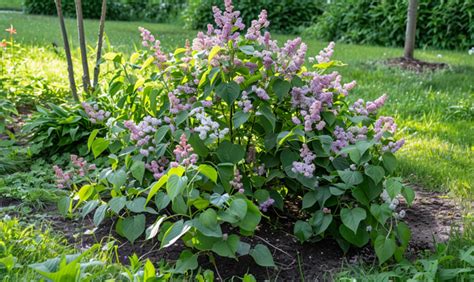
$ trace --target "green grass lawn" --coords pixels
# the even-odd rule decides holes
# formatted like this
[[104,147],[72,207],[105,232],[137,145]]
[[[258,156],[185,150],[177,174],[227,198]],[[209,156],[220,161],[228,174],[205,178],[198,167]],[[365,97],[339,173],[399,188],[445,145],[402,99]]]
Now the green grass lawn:
[[22,4],[23,0],[0,0],[0,10],[22,10],[23,6]]
[[[458,52],[431,50],[416,50],[416,57],[423,60],[449,63],[449,69],[432,73],[417,74],[389,68],[380,63],[385,59],[396,57],[402,55],[402,50],[398,48],[390,48],[341,44],[336,46],[335,59],[344,61],[348,66],[339,69],[347,81],[355,79],[359,86],[352,93],[353,99],[360,98],[371,100],[387,92],[390,98],[381,115],[394,115],[398,121],[401,134],[407,141],[406,145],[398,154],[401,163],[399,173],[408,180],[433,190],[443,190],[455,192],[459,196],[473,198],[474,176],[474,56],[469,56],[467,52]],[[106,22],[106,32],[110,43],[113,47],[126,52],[131,52],[140,42],[138,26],[148,27],[161,41],[163,46],[168,49],[183,45],[186,39],[193,38],[196,32],[185,30],[179,25],[156,24],[137,22]],[[16,39],[25,45],[47,46],[42,50],[53,50],[49,47],[53,42],[62,46],[57,17],[31,16],[20,14],[0,14],[0,28],[7,27],[12,23],[16,28],[18,33]],[[98,22],[93,20],[86,20],[86,31],[89,44],[95,45]],[[303,38],[308,43],[310,55],[314,55],[328,43]],[[77,35],[74,31],[75,21],[69,18],[67,24],[74,47],[77,47]],[[280,42],[295,36],[285,35],[276,35]]]

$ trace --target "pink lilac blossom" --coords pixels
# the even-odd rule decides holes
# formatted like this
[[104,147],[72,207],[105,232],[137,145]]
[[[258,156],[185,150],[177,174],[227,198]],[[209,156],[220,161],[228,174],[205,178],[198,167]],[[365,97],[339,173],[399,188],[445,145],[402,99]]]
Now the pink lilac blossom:
[[268,27],[270,23],[267,18],[267,12],[266,10],[262,10],[259,15],[259,16],[258,20],[252,20],[251,25],[248,29],[245,38],[251,40],[258,40],[262,38],[261,30]]
[[338,153],[342,149],[350,144],[353,144],[361,140],[365,140],[367,137],[368,128],[365,126],[361,127],[353,126],[346,131],[342,128],[337,125],[334,130],[333,134],[336,140],[332,142],[331,148],[333,152]]
[[151,33],[150,31],[142,27],[138,27],[141,34],[142,40],[142,44],[143,46],[151,49],[153,53],[154,58],[156,59],[155,64],[160,68],[164,66],[164,63],[168,62],[167,61],[167,57],[165,53],[161,50],[161,43],[160,41],[155,39],[155,38]]
[[106,118],[110,118],[111,113],[98,108],[100,107],[96,104],[92,105],[86,102],[82,102],[81,104],[90,120],[92,124],[103,122]]
[[182,134],[180,138],[180,142],[176,146],[173,152],[175,155],[176,161],[171,163],[171,167],[175,167],[180,164],[185,166],[185,167],[196,164],[198,158],[197,154],[193,154],[193,149],[190,144],[187,143],[187,139],[185,134]]
[[371,101],[367,102],[364,106],[364,100],[362,99],[358,99],[350,108],[350,110],[360,115],[366,116],[379,110],[384,104],[387,98],[387,94],[383,95],[372,102]]
[[330,62],[331,60],[331,58],[334,52],[335,44],[334,42],[330,42],[328,46],[319,52],[319,56],[318,54],[315,58],[316,59],[318,63],[323,63]]
[[72,178],[72,174],[70,172],[66,173],[60,168],[56,165],[54,165],[53,168],[55,172],[56,180],[56,184],[59,189],[62,189],[70,186],[70,182]]
[[96,169],[96,165],[94,164],[88,165],[87,161],[82,158],[81,156],[80,159],[77,155],[71,154],[70,157],[70,159],[74,168],[77,170],[76,172],[79,176],[84,177],[90,170],[94,170]]
[[270,198],[267,199],[267,200],[263,202],[259,205],[259,209],[264,212],[267,212],[269,207],[270,207],[275,203],[274,199]]
[[153,173],[153,177],[157,180],[161,178],[164,174],[167,168],[168,163],[169,165],[169,160],[164,157],[162,157],[157,161],[153,160],[150,164],[146,164],[145,166],[149,171]]
[[241,175],[239,170],[237,168],[234,173],[234,178],[229,183],[232,187],[240,193],[244,193],[245,192],[244,187],[242,181],[242,175]]
[[303,160],[303,162],[293,162],[292,171],[295,173],[303,174],[306,177],[312,177],[314,173],[315,169],[315,164],[314,166],[313,161],[316,157],[316,155],[311,151],[307,145],[308,144],[303,144],[301,149],[300,150],[300,156]]
[[307,45],[301,41],[299,37],[293,40],[288,40],[281,49],[277,53],[277,63],[278,69],[275,71],[282,73],[286,77],[291,78],[300,70],[303,65],[305,61],[305,57],[307,49]]

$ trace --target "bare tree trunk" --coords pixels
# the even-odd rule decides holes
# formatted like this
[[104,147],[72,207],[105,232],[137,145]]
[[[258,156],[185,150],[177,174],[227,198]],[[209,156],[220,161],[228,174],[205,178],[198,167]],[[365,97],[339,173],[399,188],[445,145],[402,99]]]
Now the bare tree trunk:
[[71,91],[73,97],[76,102],[79,102],[79,98],[77,94],[73,68],[72,58],[66,29],[64,19],[62,12],[62,7],[61,0],[55,0],[56,7],[61,29],[63,39],[66,58],[67,59],[68,71],[70,86]]
[[77,23],[79,40],[80,49],[83,68],[83,78],[82,76],[84,91],[88,92],[90,88],[90,78],[88,65],[86,45],[86,41],[84,32],[84,28],[82,8],[82,1],[80,0],[75,0],[76,8]]
[[103,39],[104,29],[105,25],[106,11],[107,6],[106,4],[107,0],[103,0],[102,3],[101,17],[100,19],[99,30],[97,47],[96,64],[94,70],[93,88],[95,89],[97,88],[100,70],[100,62],[102,49]]
[[405,41],[404,52],[404,57],[408,59],[413,59],[414,57],[415,40],[416,30],[417,12],[418,4],[418,0],[408,0],[409,2],[407,14],[407,21]]

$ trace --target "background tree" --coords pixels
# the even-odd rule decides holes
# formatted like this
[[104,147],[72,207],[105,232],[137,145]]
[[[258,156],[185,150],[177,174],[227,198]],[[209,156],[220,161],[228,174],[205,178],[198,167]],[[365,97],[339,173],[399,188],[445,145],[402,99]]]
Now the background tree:
[[99,27],[98,40],[97,47],[96,64],[94,69],[93,86],[94,89],[97,88],[100,69],[100,63],[102,47],[103,42],[103,38],[105,23],[107,5],[107,1],[103,0],[102,3],[100,22]]
[[87,57],[86,41],[85,37],[84,28],[83,18],[82,5],[82,1],[80,0],[75,0],[76,10],[77,24],[79,40],[79,43],[81,55],[83,70],[83,75],[82,77],[84,90],[87,92],[90,90],[90,79],[88,62]]
[[416,34],[416,24],[417,16],[418,0],[409,0],[408,8],[407,13],[407,20],[405,40],[404,53],[404,57],[407,59],[413,59],[414,57],[415,40]]

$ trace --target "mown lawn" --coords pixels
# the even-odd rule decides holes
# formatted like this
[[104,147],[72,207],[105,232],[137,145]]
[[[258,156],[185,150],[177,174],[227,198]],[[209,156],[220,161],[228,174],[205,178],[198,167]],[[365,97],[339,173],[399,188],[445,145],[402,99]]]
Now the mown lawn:
[[[406,145],[398,154],[401,163],[399,172],[407,180],[421,185],[428,189],[450,191],[464,198],[473,199],[474,171],[474,56],[469,56],[467,52],[458,52],[431,50],[417,50],[416,54],[417,58],[428,61],[444,62],[450,65],[449,69],[432,73],[417,74],[386,67],[381,62],[386,59],[402,55],[402,49],[340,44],[336,48],[335,59],[345,62],[348,66],[339,69],[346,80],[357,80],[359,86],[352,93],[352,99],[362,98],[372,100],[386,92],[391,98],[381,114],[385,115],[394,115],[398,121],[401,134],[407,139]],[[161,41],[163,46],[168,49],[183,45],[186,39],[194,36],[196,31],[184,30],[180,25],[155,24],[140,22],[107,22],[106,31],[111,47],[127,52],[132,52],[134,48],[139,48],[140,41],[137,26],[148,27]],[[37,53],[50,53],[38,56],[37,60],[52,56],[62,60],[62,56],[53,53],[52,43],[62,46],[57,18],[51,17],[1,13],[0,18],[0,27],[7,27],[12,23],[16,28],[18,33],[16,39],[23,44],[44,47],[43,51]],[[98,22],[93,20],[86,20],[86,28],[88,43],[95,45]],[[308,43],[310,55],[314,55],[328,43],[303,38]],[[74,31],[75,21],[71,18],[67,22],[74,47],[77,47],[77,35]],[[295,36],[278,34],[277,38],[282,41]]]

